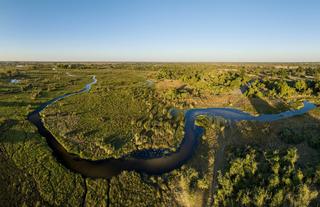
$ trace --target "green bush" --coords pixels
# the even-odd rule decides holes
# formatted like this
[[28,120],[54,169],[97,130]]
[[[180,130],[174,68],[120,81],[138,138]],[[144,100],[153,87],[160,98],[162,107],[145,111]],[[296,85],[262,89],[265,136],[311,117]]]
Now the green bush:
[[302,80],[298,80],[297,82],[296,80],[295,86],[296,90],[300,92],[302,92],[306,90],[307,90],[308,86],[306,82]]
[[[246,148],[239,148],[239,146],[229,149],[227,156],[228,164],[224,170],[224,175],[219,170],[217,178],[218,187],[214,194],[214,206],[307,206],[318,197],[318,193],[314,186],[319,182],[320,170],[316,171],[315,178],[311,182],[312,175],[303,172],[303,170],[297,167],[296,164],[299,156],[296,148],[290,148],[286,150],[264,151],[260,149],[254,149],[250,147]],[[278,170],[274,171],[270,170],[276,162],[278,166]]]
[[287,83],[288,82],[282,81],[281,82],[277,83],[279,82],[276,82],[276,89],[280,97],[291,96],[294,94],[294,89],[290,87]]

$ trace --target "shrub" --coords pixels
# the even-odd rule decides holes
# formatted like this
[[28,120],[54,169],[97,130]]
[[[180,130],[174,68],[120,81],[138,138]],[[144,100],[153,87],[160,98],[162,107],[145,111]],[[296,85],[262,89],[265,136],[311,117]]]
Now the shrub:
[[294,89],[290,87],[287,83],[288,82],[282,81],[280,83],[276,83],[277,91],[280,97],[289,96],[293,95],[294,93]]
[[295,86],[296,90],[300,92],[301,92],[305,91],[308,87],[306,82],[302,80],[298,80],[297,82],[296,80]]
[[212,118],[205,115],[200,115],[196,117],[195,124],[197,126],[204,127],[208,127],[212,124],[213,120]]

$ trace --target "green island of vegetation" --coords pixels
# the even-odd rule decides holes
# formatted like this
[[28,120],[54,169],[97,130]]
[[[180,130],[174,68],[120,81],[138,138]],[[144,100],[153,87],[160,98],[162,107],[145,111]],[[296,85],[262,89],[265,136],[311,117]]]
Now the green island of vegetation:
[[27,115],[44,103],[58,96],[80,90],[91,80],[92,75],[96,76],[98,81],[89,92],[69,97],[54,103],[41,112],[41,117],[46,127],[66,150],[81,158],[92,160],[111,158],[119,158],[139,150],[156,149],[166,149],[165,154],[173,153],[179,148],[184,136],[185,120],[184,111],[194,108],[220,108],[225,107],[237,109],[256,115],[263,114],[271,114],[301,108],[303,101],[309,101],[317,105],[320,103],[320,65],[315,63],[284,64],[204,63],[29,63],[1,62],[0,67],[0,206],[259,206],[320,206],[320,109],[316,108],[302,115],[271,122],[238,121],[232,122],[220,117],[199,116],[195,124],[204,128],[204,135],[200,138],[192,157],[179,168],[167,173],[156,175],[127,171],[108,179],[97,179],[85,177],[78,173],[71,171],[56,159],[45,138],[38,133],[37,128],[27,120]]

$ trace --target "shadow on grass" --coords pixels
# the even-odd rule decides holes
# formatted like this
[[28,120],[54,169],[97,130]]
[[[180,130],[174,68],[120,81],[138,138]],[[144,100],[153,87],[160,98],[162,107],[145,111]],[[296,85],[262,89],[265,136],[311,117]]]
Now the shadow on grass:
[[38,133],[36,132],[28,132],[16,129],[15,126],[20,125],[18,124],[22,122],[17,121],[19,120],[11,119],[7,119],[0,123],[0,142],[3,143],[12,143],[12,144],[25,141],[27,139],[38,136]]
[[31,105],[39,105],[42,103],[40,102],[22,102],[12,101],[8,102],[4,101],[0,101],[0,108],[3,107],[15,107],[13,106],[21,107]]
[[281,101],[278,101],[275,106],[273,106],[267,102],[267,101],[262,98],[258,97],[248,97],[249,100],[254,109],[255,109],[257,113],[262,114],[273,114],[283,112],[289,110],[291,110],[290,109],[289,105]]
[[[319,154],[320,150],[320,120],[313,117],[308,113],[277,121],[273,124],[278,125],[279,130],[277,133],[278,138],[288,147],[293,146],[297,148],[300,143],[306,142],[309,147],[315,149]],[[289,105],[282,100],[278,100],[275,104],[275,106],[270,105],[267,101],[262,98],[258,97],[248,97],[249,100],[254,109],[260,114],[271,114],[278,113],[286,111],[291,110]],[[281,135],[280,134],[282,129],[288,129],[294,133],[286,141],[281,139]],[[303,136],[302,142],[297,143],[293,143],[294,136]],[[305,164],[307,163],[302,163]]]
[[105,144],[109,144],[116,150],[117,150],[124,146],[127,142],[128,138],[124,137],[122,137],[118,134],[113,134],[104,138],[104,142]]

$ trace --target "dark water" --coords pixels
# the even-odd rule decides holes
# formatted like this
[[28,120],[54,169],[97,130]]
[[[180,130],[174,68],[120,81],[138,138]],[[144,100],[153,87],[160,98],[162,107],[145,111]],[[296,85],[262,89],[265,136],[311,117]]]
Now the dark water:
[[290,117],[303,114],[312,109],[317,107],[313,104],[308,102],[304,102],[304,107],[298,110],[284,112],[277,114],[273,114],[254,116],[236,109],[224,108],[192,109],[185,111],[185,130],[184,137],[178,149],[173,153],[161,156],[165,150],[146,150],[134,152],[130,155],[126,155],[118,159],[111,158],[102,160],[92,161],[94,160],[83,159],[76,155],[68,152],[45,127],[42,121],[39,113],[48,106],[64,98],[85,92],[89,92],[91,86],[97,82],[95,76],[93,76],[93,81],[85,86],[82,90],[76,92],[63,95],[53,99],[43,104],[28,115],[28,120],[38,128],[38,132],[45,138],[54,155],[64,166],[73,171],[82,174],[83,176],[95,178],[110,178],[120,173],[125,170],[131,171],[133,170],[139,172],[150,174],[160,174],[171,171],[182,166],[187,160],[191,158],[198,144],[199,139],[203,133],[203,129],[195,125],[195,118],[199,115],[203,115],[223,117],[224,119],[234,121],[247,120],[267,122],[273,121]]

